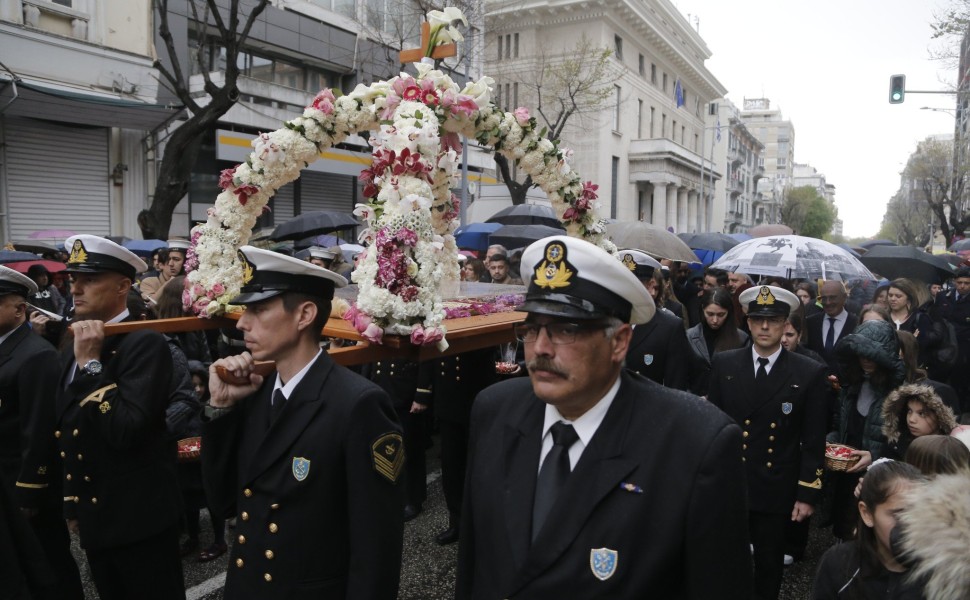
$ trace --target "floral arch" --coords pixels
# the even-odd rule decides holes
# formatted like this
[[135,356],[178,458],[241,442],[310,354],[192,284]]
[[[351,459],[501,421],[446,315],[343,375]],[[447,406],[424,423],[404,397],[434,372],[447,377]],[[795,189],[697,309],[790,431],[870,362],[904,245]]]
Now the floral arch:
[[221,173],[219,184],[223,189],[208,212],[207,222],[193,229],[184,302],[198,316],[221,315],[242,285],[242,272],[237,257],[238,248],[247,243],[253,226],[278,188],[298,178],[302,169],[327,149],[355,132],[372,131],[372,165],[361,172],[365,200],[353,212],[367,224],[359,239],[368,248],[351,279],[360,286],[356,304],[344,315],[366,339],[379,343],[384,333],[410,336],[412,343],[446,347],[442,290],[457,287],[459,272],[454,232],[458,226],[459,199],[451,193],[459,175],[460,136],[472,137],[515,161],[546,193],[569,235],[584,238],[612,252],[616,249],[604,236],[606,223],[597,217],[596,185],[582,180],[569,164],[571,152],[546,139],[525,107],[506,113],[489,101],[492,79],[487,77],[461,88],[445,74],[428,64],[418,63],[416,77],[405,73],[386,81],[360,86],[342,97],[328,89],[321,91],[301,116],[285,123],[282,129],[255,137],[249,160]]

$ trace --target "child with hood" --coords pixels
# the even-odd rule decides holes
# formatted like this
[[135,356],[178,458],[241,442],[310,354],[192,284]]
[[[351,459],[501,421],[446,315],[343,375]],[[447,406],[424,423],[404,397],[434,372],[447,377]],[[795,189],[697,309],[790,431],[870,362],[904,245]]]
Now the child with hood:
[[887,447],[884,456],[898,460],[903,458],[911,442],[918,437],[937,434],[948,435],[957,425],[956,418],[951,408],[944,403],[931,386],[923,384],[907,384],[901,386],[888,395],[882,405],[883,432],[887,441]]

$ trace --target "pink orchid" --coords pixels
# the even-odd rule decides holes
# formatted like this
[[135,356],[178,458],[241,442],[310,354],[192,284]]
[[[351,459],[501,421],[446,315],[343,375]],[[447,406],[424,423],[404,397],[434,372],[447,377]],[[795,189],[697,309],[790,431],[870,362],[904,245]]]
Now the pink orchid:
[[220,188],[225,190],[234,185],[234,174],[238,166],[230,169],[226,169],[221,171],[218,184]]
[[241,205],[245,206],[248,201],[250,196],[254,195],[259,192],[259,188],[251,184],[249,185],[242,186],[234,190],[235,195],[236,194]]
[[564,212],[562,220],[565,221],[577,220],[582,217],[581,213],[574,208],[571,207]]
[[600,187],[596,184],[594,184],[590,181],[588,181],[583,183],[582,196],[590,200],[594,200],[598,198],[596,191]]
[[518,124],[523,127],[527,125],[531,117],[528,109],[524,107],[516,108],[513,114]]
[[462,146],[459,135],[454,132],[447,132],[440,136],[440,140],[442,151],[446,152],[449,150],[453,150],[457,153],[462,152]]
[[452,111],[456,116],[460,114],[470,117],[479,108],[472,97],[463,94],[459,94],[457,103],[452,107]]

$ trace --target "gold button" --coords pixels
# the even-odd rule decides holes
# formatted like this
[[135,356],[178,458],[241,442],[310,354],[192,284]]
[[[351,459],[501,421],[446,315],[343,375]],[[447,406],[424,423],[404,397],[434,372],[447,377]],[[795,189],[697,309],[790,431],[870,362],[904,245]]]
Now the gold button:
[[770,448],[766,451],[770,454],[774,453],[773,452],[773,449]]
[[460,371],[460,366],[456,365],[455,370],[457,371],[455,372]]
[[83,456],[80,452],[77,456],[77,460],[80,461],[84,460],[83,459]]
[[247,498],[252,496],[253,494],[251,490],[252,489],[246,488],[243,492],[244,496],[247,497]]
[[246,543],[246,539],[244,535],[239,535],[237,539],[238,543],[240,544],[244,544]]
[[242,558],[237,558],[235,563],[238,568],[242,568],[244,564],[244,562]]
[[395,375],[394,374],[394,371],[392,371],[388,374],[391,376]]
[[271,574],[267,573],[265,573],[264,576],[264,578],[266,582],[271,582],[272,580],[272,578]]
[[746,458],[744,457],[742,457],[742,461],[745,462],[746,462]]
[[72,433],[73,436],[76,437],[79,435],[79,431],[78,429],[74,429]]
[[98,499],[96,497],[92,497],[91,502],[92,504],[96,504],[98,503]]
[[245,512],[245,511],[241,513],[240,517],[243,521],[247,521],[249,518],[248,512]]
[[746,450],[747,449],[747,445],[745,444],[743,444],[742,447],[743,450]]
[[279,504],[273,503],[275,504],[271,504],[270,508],[273,510],[277,510],[279,508]]
[[770,426],[772,429],[776,428],[776,423],[771,423]]
[[775,441],[775,437],[772,435],[773,436],[769,436],[769,441]]
[[62,459],[66,457],[66,453],[63,451],[61,451],[60,454],[60,456]]
[[751,424],[751,421],[747,419],[744,422],[744,423],[746,426]]
[[65,477],[65,478],[67,481],[71,481],[72,480],[72,476],[71,474],[67,474]]
[[460,357],[456,357],[455,360],[456,363],[460,362]]
[[773,463],[769,462],[766,464],[767,468],[771,468]]
[[58,430],[54,432],[55,438],[60,438],[61,436],[61,431]]
[[743,438],[747,438],[749,435],[750,434],[746,431],[744,431],[743,434]]
[[91,482],[91,478],[88,476],[84,476],[84,481],[87,482]]
[[460,381],[460,377],[456,376],[455,380],[458,381]]
[[79,497],[75,496],[74,498],[73,496],[73,500],[75,503],[79,503],[80,500]]
[[266,558],[270,560],[272,560],[275,556],[272,550],[266,550],[265,553]]
[[376,374],[379,375],[381,374],[381,370],[379,368],[377,371],[376,369]]
[[441,373],[442,376],[445,376],[446,374],[443,370]]
[[269,526],[269,532],[275,534],[278,530],[278,526],[274,523],[270,523]]

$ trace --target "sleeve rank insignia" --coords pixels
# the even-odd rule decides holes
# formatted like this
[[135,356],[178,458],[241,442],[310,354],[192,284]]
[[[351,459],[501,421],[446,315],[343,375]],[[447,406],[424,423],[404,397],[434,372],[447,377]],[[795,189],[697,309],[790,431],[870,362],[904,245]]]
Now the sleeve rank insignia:
[[398,433],[387,433],[380,436],[372,445],[372,458],[375,471],[393,483],[396,482],[403,468],[405,457],[402,435]]
[[[101,412],[104,413],[111,409],[105,398],[108,392],[118,387],[117,384],[110,384],[94,391],[82,400],[79,405],[82,406],[90,402],[99,403],[100,405]],[[104,405],[108,405],[106,409]]]

